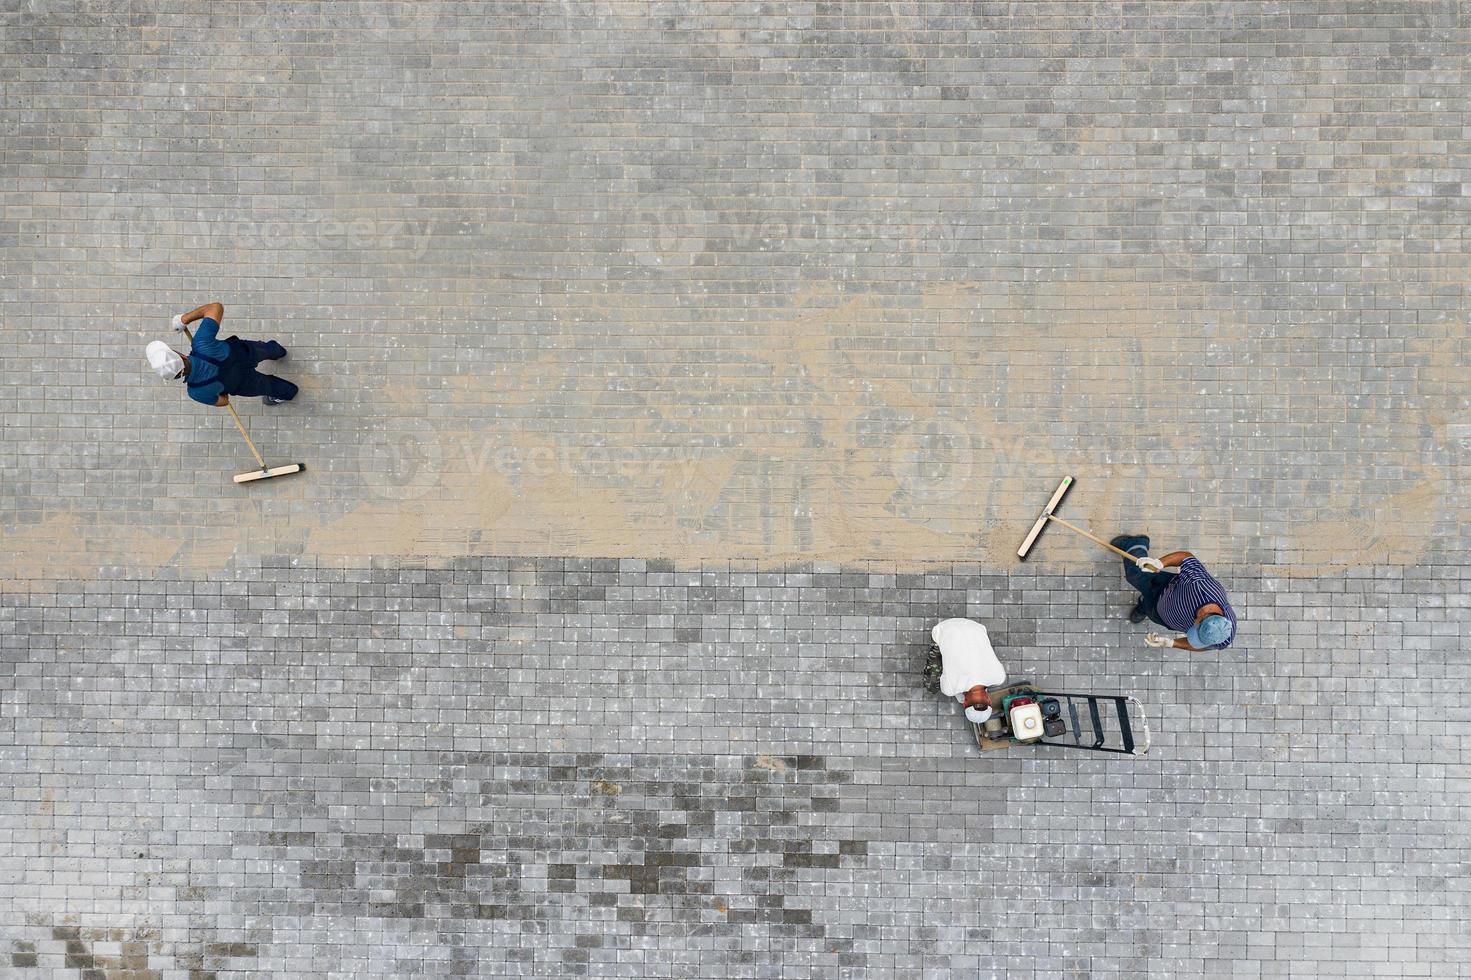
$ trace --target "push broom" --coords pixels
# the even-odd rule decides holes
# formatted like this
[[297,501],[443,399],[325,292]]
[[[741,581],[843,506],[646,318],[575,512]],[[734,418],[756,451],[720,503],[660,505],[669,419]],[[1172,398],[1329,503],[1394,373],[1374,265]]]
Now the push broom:
[[[255,446],[233,404],[227,401],[226,405],[236,425],[259,465],[260,469],[236,474],[232,479],[238,484],[303,472],[303,464],[293,463],[275,467],[268,467],[262,455]],[[192,343],[192,332],[186,327],[184,331]]]
[[1138,563],[1141,556],[1133,555],[1107,542],[1088,531],[1057,516],[1054,512],[1073,485],[1074,481],[1071,476],[1063,478],[1027,535],[1017,553],[1020,559],[1025,560],[1034,545],[1050,521],[1054,521],[1091,540],[1117,555],[1133,563]]
[[237,427],[242,435],[259,465],[260,469],[235,474],[233,479],[237,484],[244,483],[302,472],[304,468],[303,464],[294,463],[273,467],[268,466],[250,438],[239,415],[232,404],[227,402],[226,406],[229,410]]

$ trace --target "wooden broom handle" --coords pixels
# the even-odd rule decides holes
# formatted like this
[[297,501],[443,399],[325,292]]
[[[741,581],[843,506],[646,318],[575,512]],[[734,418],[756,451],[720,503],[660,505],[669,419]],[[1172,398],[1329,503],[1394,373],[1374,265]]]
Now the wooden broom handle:
[[226,406],[229,410],[232,417],[236,425],[262,470],[267,469],[265,461],[254,445],[247,432],[237,412],[231,403],[227,400]]
[[[242,421],[233,405],[227,398],[225,406],[229,411],[237,428],[240,432],[262,470],[267,469],[265,461],[254,445]],[[193,338],[192,333],[186,325],[184,328],[184,332],[192,344]]]
[[1049,518],[1092,540],[1129,561],[1137,563],[1140,557],[1129,553],[1097,537],[1088,531],[1052,514],[1048,514]]

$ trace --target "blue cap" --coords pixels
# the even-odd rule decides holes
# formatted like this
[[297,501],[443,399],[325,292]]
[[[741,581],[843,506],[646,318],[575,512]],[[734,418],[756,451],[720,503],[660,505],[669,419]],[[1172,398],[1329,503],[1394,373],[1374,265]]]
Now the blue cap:
[[1200,649],[1216,646],[1229,640],[1232,635],[1232,624],[1224,615],[1212,614],[1190,628],[1185,637],[1191,646]]

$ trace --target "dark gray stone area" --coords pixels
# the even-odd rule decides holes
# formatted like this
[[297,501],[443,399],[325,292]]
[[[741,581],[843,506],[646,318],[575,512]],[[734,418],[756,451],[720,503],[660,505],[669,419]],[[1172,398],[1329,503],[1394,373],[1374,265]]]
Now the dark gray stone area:
[[[285,558],[203,579],[114,577],[0,599],[3,922],[11,967],[140,975],[656,976],[1464,976],[1468,785],[1465,776],[1467,582],[1446,566],[1364,569],[1329,578],[1269,578],[1242,568],[1220,568],[1243,616],[1241,639],[1219,656],[1155,652],[1122,617],[1127,595],[1113,565],[1072,577],[1026,567],[1005,576],[966,566],[927,569],[675,565],[641,560],[501,559],[325,568]],[[923,692],[918,673],[934,620],[955,614],[986,621],[1011,672],[1057,689],[1136,693],[1145,703],[1155,747],[1139,760],[1027,747],[981,755],[953,706]]]

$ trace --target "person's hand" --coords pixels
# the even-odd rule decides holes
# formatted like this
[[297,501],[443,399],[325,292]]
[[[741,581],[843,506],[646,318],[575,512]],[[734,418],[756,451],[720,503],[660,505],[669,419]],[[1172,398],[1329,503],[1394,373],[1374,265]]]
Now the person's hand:
[[1163,648],[1173,646],[1173,640],[1150,631],[1146,636],[1146,644],[1151,647],[1156,648]]
[[1157,573],[1163,571],[1163,564],[1159,559],[1146,556],[1136,559],[1135,564],[1141,570],[1147,573]]
[[183,332],[186,328],[182,314],[176,314],[173,318],[171,322],[172,329],[177,332]]
[[215,407],[225,407],[230,403],[227,395],[221,394],[215,404]]

